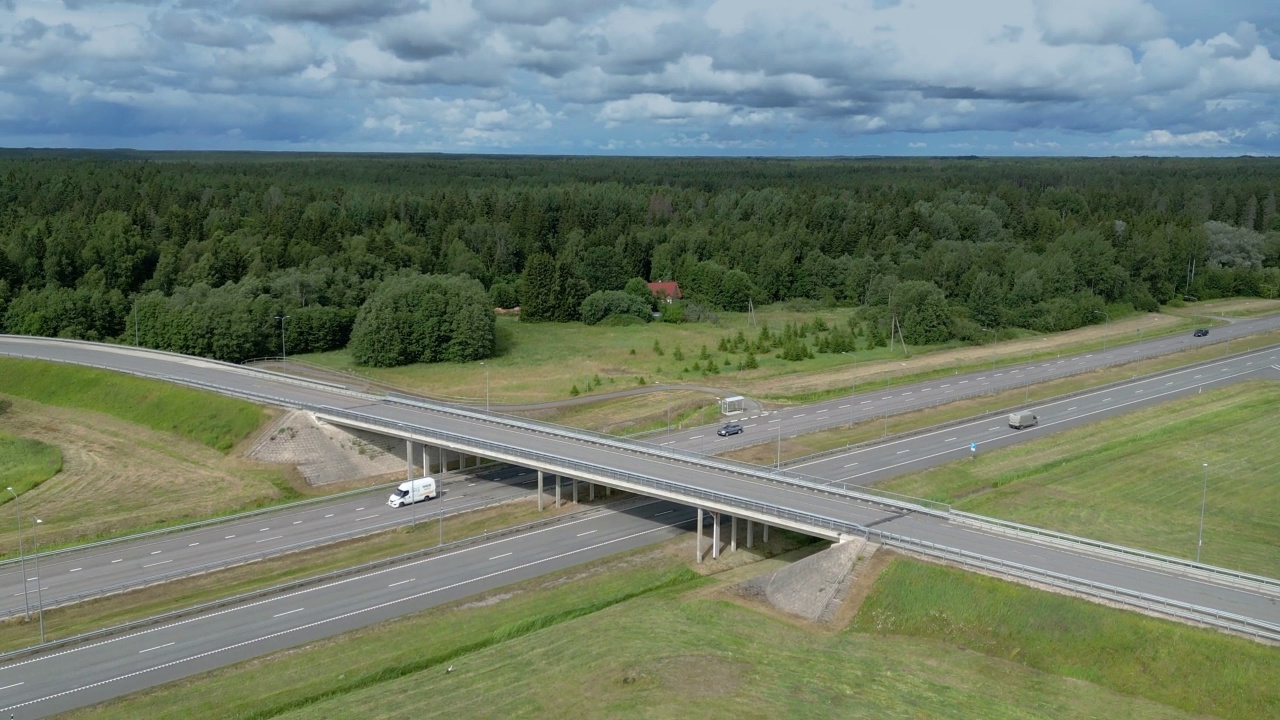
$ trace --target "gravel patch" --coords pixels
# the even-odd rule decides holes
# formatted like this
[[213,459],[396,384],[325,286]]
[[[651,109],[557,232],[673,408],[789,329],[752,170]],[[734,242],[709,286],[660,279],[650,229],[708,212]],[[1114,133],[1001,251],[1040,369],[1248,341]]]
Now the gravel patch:
[[813,621],[818,621],[826,614],[828,608],[838,597],[842,589],[848,591],[848,580],[865,542],[862,538],[854,538],[797,561],[782,569],[753,578],[738,585],[736,589],[743,596],[767,603],[779,610]]
[[259,461],[296,466],[309,485],[321,485],[405,471],[405,445],[403,441],[372,433],[346,429],[318,422],[310,412],[292,411],[283,415],[267,432],[263,433],[246,455]]

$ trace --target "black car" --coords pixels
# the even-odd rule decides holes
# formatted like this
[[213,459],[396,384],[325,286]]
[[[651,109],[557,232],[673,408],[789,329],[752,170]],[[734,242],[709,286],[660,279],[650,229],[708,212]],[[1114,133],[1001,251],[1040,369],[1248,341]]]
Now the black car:
[[730,423],[725,425],[716,432],[720,436],[727,436],[737,434],[743,432],[743,426],[737,423]]
[[1204,337],[1209,334],[1209,330],[1204,328],[1200,328],[1195,330],[1193,334],[1194,337]]

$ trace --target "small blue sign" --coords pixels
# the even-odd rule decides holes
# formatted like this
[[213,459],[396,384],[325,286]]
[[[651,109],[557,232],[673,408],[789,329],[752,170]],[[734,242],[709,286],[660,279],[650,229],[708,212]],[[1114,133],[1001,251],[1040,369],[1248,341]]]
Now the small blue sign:
[[971,443],[970,445],[970,449],[972,452],[976,452],[976,443]]

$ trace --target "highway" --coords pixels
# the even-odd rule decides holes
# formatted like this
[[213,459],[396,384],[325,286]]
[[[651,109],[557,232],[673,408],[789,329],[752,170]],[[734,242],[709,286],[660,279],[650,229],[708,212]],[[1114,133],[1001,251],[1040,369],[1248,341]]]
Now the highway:
[[745,426],[744,434],[722,438],[714,434],[719,425],[698,427],[648,435],[644,441],[661,446],[678,447],[702,453],[718,453],[758,443],[762,432],[775,436],[780,426],[783,439],[818,431],[917,410],[980,394],[994,393],[1205,346],[1219,347],[1226,355],[1231,340],[1280,329],[1280,314],[1239,321],[1211,329],[1209,337],[1197,338],[1188,332],[1085,353],[941,377],[926,381],[886,388],[882,381],[858,384],[854,395],[771,413],[749,415],[733,418]]
[[163,579],[281,553],[296,547],[366,534],[413,522],[435,522],[443,510],[447,517],[502,501],[528,497],[535,478],[530,472],[510,467],[452,478],[442,486],[443,499],[421,502],[403,509],[386,506],[389,489],[382,487],[328,502],[312,503],[235,520],[123,542],[100,544],[42,556],[38,581],[31,561],[27,562],[28,585],[25,599],[22,591],[21,564],[13,560],[0,565],[0,588],[5,588],[0,607],[0,618],[25,613],[28,601],[33,612],[37,606],[37,581],[45,608],[102,592],[105,588],[136,587]]
[[[893,532],[909,528],[912,538],[952,546],[1085,579],[1106,582],[1113,578],[1112,561],[1084,555],[1045,553],[1040,545],[1000,536],[983,534],[948,522],[945,518],[910,513],[776,480],[761,472],[738,471],[693,457],[667,457],[629,443],[596,443],[547,431],[535,425],[513,425],[504,420],[402,404],[226,364],[123,347],[32,338],[0,337],[0,352],[109,367],[177,380],[196,380],[226,389],[255,392],[284,404],[294,402],[341,408],[372,418],[419,429],[424,437],[466,437],[479,447],[510,448],[514,457],[567,458],[566,466],[610,468],[775,507]],[[1273,598],[1234,588],[1214,586],[1207,600],[1203,582],[1133,567],[1123,578],[1125,587],[1176,600],[1198,604],[1271,623],[1280,623],[1280,609]],[[939,439],[926,436],[907,440],[907,446],[880,452],[928,455],[926,445]],[[1053,418],[1042,413],[1046,425],[1039,430],[1015,432],[1004,429],[992,429],[1008,438],[1027,437],[1052,428]],[[1189,372],[1176,381],[1192,386],[1204,380]],[[1258,364],[1270,355],[1253,354],[1236,362]],[[840,468],[843,474],[824,481],[843,480],[852,469]]]
[[[406,561],[389,567],[230,606],[96,642],[32,656],[0,667],[0,714],[22,718],[46,717],[250,658],[363,627],[545,574],[681,535],[692,529],[693,509],[659,501],[647,501],[622,511],[604,510],[529,532]],[[424,640],[423,653],[431,653],[429,638]]]
[[[244,388],[279,399],[282,404],[299,401],[340,407],[422,427],[467,434],[603,464],[622,466],[694,485],[706,485],[766,502],[803,509],[978,553],[1276,623],[1280,621],[1277,597],[991,534],[928,515],[905,513],[750,476],[743,476],[680,459],[656,457],[646,452],[594,445],[480,419],[451,416],[265,374],[206,361],[112,347],[17,338],[0,338],[0,351],[12,354],[16,348],[29,355],[68,355],[88,364],[125,367],[154,366],[144,371],[171,379],[198,377],[200,382]],[[514,575],[489,575],[484,564],[502,559],[496,552],[472,571],[450,576],[449,588],[401,601],[382,600],[375,590],[349,597],[340,595],[354,583],[317,587],[312,596],[324,599],[238,624],[217,637],[202,629],[178,639],[128,646],[106,643],[100,660],[79,650],[54,652],[0,668],[0,706],[42,715],[85,704],[236,660],[319,637],[424,607],[413,603],[432,597],[447,600],[478,592],[489,578],[498,586],[519,579]],[[1206,385],[1256,377],[1274,377],[1275,351],[1262,351],[1071,399],[1069,407],[1040,406],[1041,427],[1017,432],[990,420],[896,441],[886,448],[865,448],[828,457],[803,470],[830,482],[855,483],[877,479],[858,468],[897,464],[897,473],[971,453],[960,435],[986,449],[1166,399]],[[343,522],[352,522],[363,514],[386,511],[385,492],[352,499]],[[28,679],[15,674],[48,658],[65,658],[72,665]],[[513,572],[535,573],[582,561],[584,555],[551,552],[557,558]],[[254,541],[274,535],[275,518],[269,526],[249,522],[242,528]],[[56,574],[43,568],[42,587],[56,588]],[[196,638],[215,638],[222,644],[191,646]],[[169,539],[180,545],[202,542],[175,534]],[[623,548],[586,545],[606,555]],[[506,483],[506,488],[528,488],[528,479]],[[147,550],[132,559],[135,566],[145,565]],[[342,515],[323,505],[330,522]],[[533,551],[547,535],[525,544]],[[211,531],[225,535],[241,535],[219,527]],[[171,625],[181,637],[185,623]],[[307,606],[326,609],[313,616]],[[134,655],[154,658],[138,664]],[[637,544],[656,536],[636,536]],[[589,542],[575,534],[572,543]],[[21,704],[51,696],[35,705]],[[146,632],[120,638],[146,637]],[[417,508],[435,509],[427,502]]]

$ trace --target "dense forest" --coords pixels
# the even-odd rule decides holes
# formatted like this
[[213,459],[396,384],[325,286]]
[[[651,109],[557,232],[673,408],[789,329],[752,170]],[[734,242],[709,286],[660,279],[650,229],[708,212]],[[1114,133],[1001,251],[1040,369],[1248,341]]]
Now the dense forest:
[[1100,322],[1109,306],[1154,310],[1160,303],[1234,295],[1280,296],[1280,161],[1263,159],[759,159],[98,152],[0,150],[0,314],[5,332],[125,342],[234,361],[278,354],[282,327],[291,353],[351,347],[356,359],[371,364],[478,359],[494,351],[492,307],[522,306],[522,321],[600,321],[612,318],[648,319],[645,281],[678,280],[686,302],[662,314],[673,322],[795,298],[864,308],[871,335],[885,336],[894,317],[908,343],[979,340],[996,327],[1054,331]]

